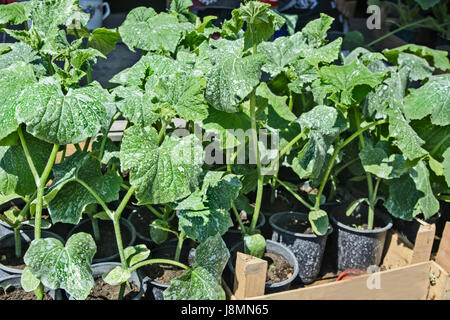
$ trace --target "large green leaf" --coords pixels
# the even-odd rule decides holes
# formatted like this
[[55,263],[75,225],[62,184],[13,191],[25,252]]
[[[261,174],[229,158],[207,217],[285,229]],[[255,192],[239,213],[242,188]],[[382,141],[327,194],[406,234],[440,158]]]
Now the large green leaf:
[[338,59],[341,50],[342,38],[339,38],[324,46],[317,48],[309,47],[303,50],[301,54],[308,63],[318,68],[319,64],[326,63],[330,63]]
[[444,153],[443,155],[444,161],[443,160],[444,176],[447,184],[450,188],[450,148],[448,148]]
[[404,112],[407,118],[412,119],[421,119],[428,115],[431,115],[431,122],[436,125],[442,126],[446,126],[450,124],[450,74],[435,76],[431,77],[427,83],[414,91],[405,98],[404,105]]
[[392,63],[397,64],[397,60],[401,52],[405,52],[414,54],[425,59],[429,62],[433,64],[435,68],[445,71],[450,69],[450,63],[448,57],[447,59],[448,52],[439,50],[432,49],[427,47],[414,44],[408,44],[392,49],[385,49],[383,52],[388,59]]
[[119,199],[120,185],[122,181],[121,177],[114,171],[108,171],[104,176],[100,169],[100,162],[92,157],[87,153],[78,152],[73,155],[65,159],[65,161],[53,167],[54,180],[44,197],[48,204],[48,207],[53,223],[60,222],[76,224],[79,222],[86,207],[90,204],[98,203],[97,199],[77,180],[81,180],[97,193],[100,198],[106,203]]
[[347,120],[340,111],[335,108],[322,105],[320,105],[315,107],[310,111],[302,114],[298,120],[303,130],[308,129],[330,137],[334,137],[341,133],[349,128],[349,124]]
[[[28,164],[20,140],[17,143],[11,146],[0,146],[0,193],[5,195],[12,194],[17,194],[22,196],[31,195],[36,189],[36,183]],[[51,145],[32,136],[24,132],[24,137],[32,160],[39,175],[43,172],[50,155],[52,149]]]
[[120,39],[120,35],[117,29],[96,28],[98,29],[93,30],[89,37],[88,42],[88,46],[95,49],[99,51],[106,56],[115,49],[117,43]]
[[43,64],[43,59],[37,55],[39,54],[28,45],[24,43],[19,42],[11,44],[10,48],[11,50],[7,52],[0,55],[0,69],[6,68],[10,66],[16,62],[22,61],[31,65],[36,75],[41,76],[45,74],[46,70]]
[[421,196],[418,202],[418,206],[420,211],[424,215],[425,219],[428,219],[439,211],[439,202],[434,195],[430,183],[429,172],[424,161],[419,161],[419,163],[413,168],[415,171],[412,177],[416,184],[416,188],[421,192]]
[[91,235],[84,233],[78,233],[71,236],[68,240],[65,246],[58,240],[52,238],[38,239],[33,240],[24,257],[24,261],[31,273],[36,277],[47,287],[54,289],[61,288],[65,290],[76,299],[81,300],[86,298],[89,294],[94,285],[91,267],[92,260],[97,248],[94,240]]
[[313,210],[309,212],[308,219],[310,223],[315,234],[320,235],[324,235],[327,233],[329,226],[329,221],[327,213],[323,210]]
[[194,262],[192,266],[194,268],[198,267],[202,267],[206,269],[209,273],[215,277],[217,282],[221,282],[222,273],[228,261],[230,254],[227,248],[225,243],[220,235],[218,234],[209,237],[196,248],[195,253],[195,258]]
[[18,102],[18,98],[26,87],[32,85],[36,80],[32,67],[30,65],[23,62],[19,62],[13,64],[7,68],[0,70],[0,81],[2,84],[0,87],[0,141],[18,129],[19,123],[16,117],[16,111],[20,105]]
[[158,145],[158,134],[154,128],[146,127],[141,127],[136,125],[129,128],[125,131],[121,147],[120,157],[123,170],[131,169],[130,178],[130,182],[136,189],[136,195],[140,203],[165,203],[178,200],[187,196],[194,191],[198,184],[198,176],[201,171],[201,164],[203,160],[203,154],[201,145],[197,138],[192,135],[181,138],[177,138],[173,136],[169,136],[165,138],[161,145]]
[[61,145],[80,142],[97,134],[102,126],[106,125],[108,121],[108,110],[112,108],[112,100],[108,92],[104,89],[96,82],[84,87],[78,88],[69,88],[65,94],[59,81],[52,77],[42,78],[37,84],[27,87],[22,94],[17,100],[17,103],[20,107],[16,114],[19,121],[24,122],[27,126],[27,131],[38,138],[48,142]]
[[405,53],[401,52],[398,57],[398,63],[401,68],[406,68],[409,72],[409,77],[412,81],[421,80],[426,78],[430,76],[433,72],[434,68],[430,67],[428,63],[425,59],[409,53]]
[[[234,112],[238,111],[239,103],[242,102],[259,82],[261,75],[261,67],[265,59],[265,55],[259,54],[242,57],[238,54],[224,50],[220,50],[215,57],[215,63],[206,75],[207,81],[205,96],[209,104],[219,110],[227,112]],[[230,45],[230,50],[234,49]]]
[[405,174],[398,178],[389,181],[389,191],[388,196],[386,200],[383,204],[389,212],[389,213],[398,218],[409,221],[413,220],[413,213],[416,206],[421,196],[421,193],[417,191],[416,185],[414,181],[409,174]]
[[29,8],[29,2],[15,2],[9,4],[0,6],[0,25],[10,23],[13,25],[17,25],[26,21],[27,19]]
[[326,41],[327,32],[331,26],[334,20],[335,19],[325,14],[321,13],[320,18],[312,21],[308,22],[302,30],[302,36],[307,40],[308,44],[314,47],[318,47],[324,44]]
[[177,17],[173,15],[165,13],[156,14],[156,12],[151,8],[139,7],[130,11],[125,21],[118,29],[123,41],[133,52],[135,48],[150,51],[154,51],[162,49],[172,52],[174,52],[182,36],[185,27],[179,23]]

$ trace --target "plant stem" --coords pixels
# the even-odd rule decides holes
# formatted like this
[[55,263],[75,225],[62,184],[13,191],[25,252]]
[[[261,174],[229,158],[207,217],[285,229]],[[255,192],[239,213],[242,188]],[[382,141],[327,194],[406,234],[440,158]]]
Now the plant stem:
[[50,55],[46,54],[48,55],[45,55],[45,57],[47,64],[47,69],[50,75],[54,75],[54,70],[52,66]]
[[289,192],[299,201],[304,205],[311,210],[313,209],[313,206],[308,203],[303,199],[296,193],[287,185],[277,178],[276,177],[276,181],[282,186]]
[[19,258],[22,256],[21,239],[20,232],[20,227],[16,227],[15,229],[14,227],[14,231],[15,249],[15,255],[18,259]]
[[234,203],[234,200],[232,203],[232,210],[239,225],[241,229],[241,231],[244,235],[245,231],[245,227],[242,221],[242,220],[239,215]]
[[42,211],[44,191],[45,185],[49,176],[57,155],[59,147],[60,146],[54,143],[51,154],[44,170],[41,176],[40,181],[38,188],[37,195],[37,200],[35,218],[35,239],[40,239],[41,233],[41,225]]
[[83,152],[87,152],[90,144],[91,139],[90,137],[86,139],[83,149]]
[[114,216],[113,222],[115,235],[119,253],[120,258],[123,270],[124,269],[128,269],[128,265],[125,257],[123,245],[122,238],[120,230],[120,217]]
[[154,208],[150,205],[147,204],[146,207],[154,214],[158,217],[158,218],[163,219],[163,215],[160,213]]
[[118,296],[118,300],[122,300],[123,298],[123,297],[125,290],[125,285],[127,284],[123,283],[120,286],[120,288]]
[[37,300],[43,300],[44,292],[44,287],[41,281],[39,285],[34,291],[34,292],[37,298]]
[[177,266],[187,270],[189,267],[180,262],[167,259],[149,259],[136,264],[132,266],[129,270],[131,272],[132,272],[143,266],[150,264],[154,264],[158,263],[163,264],[169,264]]
[[91,193],[99,204],[101,205],[103,209],[108,215],[112,220],[112,213],[110,209],[108,208],[106,204],[103,200],[97,193],[95,190],[94,190],[87,184],[82,180],[77,178],[77,179],[74,180],[79,183]]
[[34,164],[25,140],[23,134],[21,126],[19,126],[17,130],[26,159],[33,176],[36,184],[36,187],[38,187],[40,183],[40,178],[38,173]]
[[158,134],[158,145],[162,145],[161,144],[164,139],[166,132],[167,126],[167,122],[168,121],[161,119],[161,128]]
[[87,81],[89,85],[92,81],[92,68],[89,68],[87,71]]
[[99,229],[98,220],[97,218],[91,217],[91,221],[94,235],[95,240],[98,244],[100,242],[101,238]]
[[107,132],[104,133],[102,139],[99,155],[99,158],[100,162],[103,157],[105,147],[107,139],[108,133],[109,133],[114,122],[121,114],[121,112],[118,112],[113,118],[108,128]]
[[400,27],[376,39],[368,44],[367,43],[367,47],[370,47],[379,42],[402,30],[410,28],[416,25],[418,25],[427,20],[429,19],[427,18],[417,21],[413,22]]
[[77,143],[75,144],[74,145],[75,149],[79,152],[82,152],[82,150],[79,144]]
[[291,147],[303,137],[307,132],[308,131],[304,131],[300,133],[287,144],[280,152],[278,156],[278,160],[289,151]]
[[178,237],[178,241],[175,256],[175,261],[179,262],[182,246],[185,239],[185,233],[182,231],[181,231]]
[[130,187],[127,192],[127,193],[124,197],[119,206],[114,213],[114,216],[118,216],[120,219],[120,216],[125,208],[132,195],[133,195],[136,189],[134,188],[136,187]]

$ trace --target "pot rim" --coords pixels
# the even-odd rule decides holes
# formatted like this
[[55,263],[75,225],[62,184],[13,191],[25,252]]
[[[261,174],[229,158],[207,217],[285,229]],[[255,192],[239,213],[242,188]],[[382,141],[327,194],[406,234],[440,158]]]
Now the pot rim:
[[[290,249],[288,247],[281,243],[271,240],[266,239],[266,242],[271,243],[271,244],[281,246],[286,248],[293,256],[294,266],[293,264],[294,269],[293,274],[287,279],[280,282],[275,283],[271,284],[265,284],[265,288],[267,289],[279,287],[282,287],[292,282],[297,278],[299,271],[299,267],[297,259]],[[233,275],[234,275],[236,271],[231,258],[233,254],[231,253],[235,250],[237,254],[237,249],[241,244],[242,246],[242,242],[239,242],[230,249],[230,257],[227,263],[230,270]],[[276,253],[278,252],[273,252]]]
[[393,221],[391,217],[387,214],[379,210],[375,209],[375,216],[381,217],[381,219],[387,224],[383,227],[378,229],[368,230],[363,230],[351,227],[337,220],[334,216],[335,215],[330,215],[330,217],[334,224],[339,228],[341,228],[354,233],[365,234],[375,234],[385,232],[390,229],[391,229],[393,225]]
[[331,224],[330,223],[326,234],[322,235],[311,234],[299,233],[287,230],[277,225],[275,221],[277,218],[287,214],[299,215],[300,216],[306,220],[308,219],[308,214],[302,212],[294,211],[283,211],[285,212],[280,212],[272,215],[269,219],[269,222],[273,229],[278,230],[276,231],[286,233],[288,234],[296,237],[309,238],[314,238],[325,237],[332,233],[334,229],[333,228]]

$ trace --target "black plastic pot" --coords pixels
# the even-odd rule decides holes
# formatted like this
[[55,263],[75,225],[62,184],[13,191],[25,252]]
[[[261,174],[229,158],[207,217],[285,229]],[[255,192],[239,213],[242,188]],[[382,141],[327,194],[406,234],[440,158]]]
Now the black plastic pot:
[[0,238],[9,234],[12,234],[14,232],[12,228],[6,223],[2,221],[0,221]]
[[337,267],[340,272],[349,269],[360,269],[366,271],[369,266],[380,264],[387,232],[393,225],[391,217],[379,210],[375,210],[374,226],[379,226],[379,228],[370,230],[362,230],[349,226],[362,220],[367,222],[367,210],[356,210],[349,218],[344,214],[330,216],[331,220],[336,230],[332,237],[334,245],[337,249]]
[[[228,249],[232,248],[234,245],[242,241],[242,233],[240,230],[234,229],[229,229],[222,237]],[[261,211],[258,217],[258,221],[255,227],[255,229],[262,230],[264,225],[266,224],[266,219],[263,213]]]
[[[144,280],[147,284],[146,298],[150,300],[163,300],[163,291],[171,285],[162,283],[150,278],[149,276],[145,276]],[[152,259],[168,259],[172,260],[175,254],[177,246],[175,245],[164,245],[152,250],[151,255]],[[193,247],[193,243],[187,243],[185,242],[182,248],[180,253],[180,257],[179,261],[184,264],[189,265],[194,256],[191,254],[191,250]]]
[[330,226],[327,233],[323,236],[318,236],[314,234],[310,234],[298,233],[287,230],[283,227],[290,219],[294,218],[300,221],[308,221],[308,214],[297,212],[282,212],[272,216],[269,221],[269,222],[273,229],[272,240],[283,244],[292,250],[298,262],[299,268],[298,277],[302,283],[307,284],[312,283],[316,278],[320,271],[324,252],[328,236],[334,229]]
[[[124,232],[126,232],[130,235],[128,243],[123,243],[124,248],[131,246],[134,244],[136,237],[136,233],[134,228],[125,218],[120,218],[120,228],[123,240],[124,236]],[[70,238],[70,236],[79,232],[86,232],[90,234],[94,237],[94,234],[92,228],[92,222],[90,219],[86,219],[79,224],[74,227],[69,233],[68,238]],[[101,258],[94,256],[93,263],[95,264],[105,262],[119,262],[120,260],[118,249],[117,249],[115,254],[105,257]],[[113,221],[99,220],[99,224],[110,224],[110,227],[113,228]],[[117,246],[115,236],[110,239],[101,239],[102,242],[109,241],[113,243]],[[85,230],[80,230],[82,227],[87,229]],[[102,228],[100,225],[100,231]]]
[[[135,244],[146,244],[147,248],[152,249],[159,246],[150,238],[150,230],[147,235],[140,233],[136,227],[136,224],[143,220],[139,217],[144,214],[153,215],[149,210],[146,210],[141,207],[133,207],[129,206],[131,207],[127,207],[129,214],[127,219],[130,223],[135,229],[136,235],[136,239]],[[163,243],[166,245],[172,244],[176,244],[178,240],[173,234],[169,232],[169,238]]]
[[[299,270],[299,266],[296,258],[293,252],[286,246],[278,242],[270,240],[266,240],[266,252],[276,253],[286,259],[289,264],[295,268],[292,275],[290,278],[278,283],[270,284],[265,284],[265,294],[273,293],[288,290],[292,282],[297,278]],[[235,268],[236,256],[237,252],[244,252],[244,245],[242,241],[234,245],[230,252],[230,258],[228,261],[227,265],[234,279],[235,272]]]
[[[22,289],[21,281],[21,277],[20,273],[15,275],[11,275],[6,277],[0,277],[0,287],[7,288],[5,287],[10,286],[18,289]],[[44,292],[50,296],[53,300],[62,300],[62,293],[60,289],[54,290],[44,287]]]
[[[147,285],[142,276],[139,270],[131,272],[131,276],[128,281],[136,286],[139,291],[139,293],[133,298],[130,300],[140,300],[147,289]],[[100,277],[95,281],[100,281],[102,280],[101,276],[106,273],[118,266],[121,266],[121,263],[113,262],[106,262],[102,263],[92,264],[93,278]],[[66,295],[69,300],[75,300],[71,295],[66,292]]]
[[[28,230],[20,230],[22,246],[22,248],[29,245],[34,238],[34,230],[30,229]],[[14,234],[12,233],[0,238],[0,248],[15,247],[15,243]],[[10,268],[0,263],[0,276],[19,275],[24,271],[20,269]],[[60,236],[54,233],[48,231],[42,230],[41,235],[42,238],[54,238],[60,241],[64,244],[66,242]]]

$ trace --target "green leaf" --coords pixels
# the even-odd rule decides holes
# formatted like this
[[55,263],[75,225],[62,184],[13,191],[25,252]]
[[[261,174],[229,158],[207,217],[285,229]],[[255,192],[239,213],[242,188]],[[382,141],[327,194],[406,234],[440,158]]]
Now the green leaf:
[[223,271],[228,261],[230,254],[227,248],[225,243],[220,235],[217,234],[209,237],[196,248],[195,253],[195,259],[192,268],[202,267],[206,269],[209,273],[215,277],[216,281],[220,283]]
[[162,243],[168,239],[168,228],[170,231],[170,226],[168,222],[164,220],[159,219],[155,219],[150,225],[150,236],[153,241],[157,244],[161,244]]
[[421,196],[421,193],[417,191],[415,182],[414,181],[409,174],[405,174],[398,178],[388,181],[389,191],[387,199],[383,203],[383,204],[390,214],[398,218],[409,221],[413,220],[413,212]]
[[244,20],[241,17],[241,11],[238,9],[233,9],[231,13],[231,19],[227,20],[224,21],[222,25],[222,32],[221,30],[222,35],[223,35],[228,38],[236,38],[236,37],[238,33],[242,28],[244,24]]
[[55,78],[49,77],[42,79],[34,85],[26,88],[22,94],[17,100],[17,103],[20,107],[16,114],[19,122],[24,122],[27,126],[27,131],[36,137],[50,143],[62,145],[81,142],[97,134],[101,127],[105,125],[108,120],[108,115],[107,110],[111,107],[112,101],[108,92],[104,89],[96,82],[84,87],[78,88],[69,88],[67,93],[63,92],[61,85]]
[[[50,229],[52,227],[52,223],[49,220],[43,219],[42,218],[40,228],[44,230]],[[37,222],[33,219],[34,220],[26,220],[22,222],[23,225],[27,225],[34,228],[35,226],[35,222]]]
[[32,241],[29,248],[24,256],[24,261],[27,266],[34,276],[42,282],[44,286],[54,289],[61,288],[65,290],[77,300],[81,300],[87,297],[94,285],[94,280],[92,274],[91,265],[93,257],[96,251],[96,247],[95,242],[91,235],[84,233],[78,233],[71,236],[68,240],[65,246],[58,240],[51,238],[46,238],[36,239]]
[[17,130],[20,122],[16,119],[16,110],[21,106],[18,102],[18,98],[26,87],[32,85],[36,80],[32,67],[30,65],[23,62],[19,62],[13,64],[7,68],[1,69],[0,72],[0,81],[2,84],[0,87],[0,140]]
[[28,44],[21,42],[10,44],[10,51],[7,52],[0,55],[0,69],[10,67],[13,63],[21,61],[27,63],[31,65],[36,75],[41,76],[46,74],[46,70],[43,64],[43,59],[39,56],[37,51],[33,50]]
[[387,61],[387,58],[382,54],[378,52],[372,52],[362,47],[358,47],[351,51],[344,59],[344,65],[346,65],[350,64],[354,61],[356,60],[360,60],[365,66],[369,65],[371,62],[379,60],[384,61],[382,60]]
[[257,233],[256,233],[252,235],[245,235],[244,238],[244,252],[258,258],[262,258],[265,252],[266,246],[266,242],[264,238],[261,234]]
[[314,47],[318,47],[324,44],[326,41],[327,32],[331,26],[334,20],[335,19],[325,14],[321,13],[320,18],[312,21],[308,22],[302,30],[302,36],[307,40],[308,44]]
[[22,273],[21,278],[21,285],[23,289],[27,292],[33,291],[34,290],[39,286],[40,282],[40,281],[37,277],[36,278],[28,267],[25,267],[25,268]]
[[129,267],[130,267],[140,262],[145,260],[150,254],[150,250],[147,248],[145,244],[138,244],[140,245],[130,246],[124,249],[124,252],[125,258]]
[[436,5],[436,4],[440,2],[440,0],[415,0],[415,2],[419,4],[422,9],[423,10],[427,10]]
[[125,21],[118,29],[123,41],[133,52],[135,48],[150,51],[155,51],[161,49],[166,50],[170,52],[174,52],[182,36],[184,29],[183,25],[179,23],[176,16],[166,13],[162,13],[158,14],[151,8],[138,7],[130,11]]
[[[23,196],[32,195],[36,188],[36,183],[30,169],[24,152],[21,143],[17,142],[15,145],[9,146],[0,146],[0,192],[5,195],[11,194],[15,194]],[[46,165],[52,149],[51,145],[32,136],[24,132],[24,138],[30,153],[30,155],[38,174],[42,174]]]
[[307,128],[311,130],[319,133],[326,136],[334,137],[341,133],[349,128],[349,123],[345,118],[342,113],[335,108],[322,105],[320,105],[315,107],[310,111],[302,114],[298,119],[303,131]]
[[103,280],[107,283],[113,286],[117,286],[122,284],[126,282],[131,276],[131,275],[130,271],[126,270],[119,266],[116,266],[115,268],[108,272],[102,275]]
[[418,202],[419,207],[420,211],[424,216],[426,220],[438,212],[440,207],[439,202],[434,195],[430,183],[429,172],[424,161],[420,161],[414,168],[416,172],[415,174],[411,174],[416,185],[416,187],[422,194]]
[[9,4],[0,6],[0,25],[5,24],[11,23],[13,25],[18,25],[26,21],[27,19],[29,8],[29,2],[15,2]]
[[365,171],[373,174],[380,178],[384,179],[388,179],[399,178],[404,172],[406,168],[406,159],[400,154],[390,153],[385,144],[379,143],[374,146],[368,143],[360,152],[359,155],[360,159]]
[[442,126],[446,126],[450,124],[450,75],[446,74],[447,75],[432,76],[426,84],[415,90],[405,98],[404,105],[404,112],[407,118],[412,119],[421,119],[428,115],[431,115],[431,122],[436,125]]
[[54,165],[53,169],[54,179],[45,196],[53,223],[60,222],[76,224],[79,222],[86,207],[90,204],[98,203],[97,199],[82,185],[77,180],[81,180],[97,193],[98,196],[106,203],[119,199],[120,184],[122,183],[122,178],[114,171],[107,171],[105,175],[102,174],[99,161],[91,157],[89,153],[78,152],[64,160],[61,164]]
[[439,50],[432,49],[427,47],[413,44],[408,44],[392,49],[387,49],[383,50],[383,52],[390,62],[397,65],[397,60],[401,52],[405,52],[414,54],[425,59],[430,63],[433,63],[434,67],[443,71],[450,70],[450,63],[448,57],[447,59],[448,52]]
[[348,207],[346,211],[346,216],[350,216],[353,212],[358,206],[360,203],[365,202],[368,204],[368,199],[366,198],[361,198],[353,201]]
[[[115,164],[119,165],[120,161],[119,157],[120,147],[115,144],[108,136],[106,140],[102,159],[100,159],[102,164],[108,165],[111,164]],[[103,138],[103,136],[97,136],[92,145],[92,150],[93,152],[97,152],[97,159],[99,155],[98,152],[100,152],[101,145]]]
[[88,46],[91,48],[93,48],[101,52],[105,56],[115,49],[117,43],[120,39],[120,35],[117,29],[96,28],[98,29],[93,30],[90,36],[89,35]]
[[160,146],[158,146],[158,134],[154,128],[146,127],[144,128],[136,125],[129,128],[125,131],[121,146],[120,157],[122,166],[122,170],[131,169],[130,178],[130,182],[136,189],[136,196],[140,204],[148,203],[153,204],[166,203],[178,200],[187,196],[193,192],[198,184],[198,176],[201,171],[201,165],[203,158],[203,152],[200,143],[196,137],[191,135],[182,138],[178,138],[171,136],[166,137]]
[[264,55],[259,54],[243,57],[224,50],[221,52],[217,53],[215,64],[206,75],[207,81],[205,95],[206,99],[210,105],[219,110],[231,113],[238,111],[240,102],[247,97],[256,85],[258,85],[261,75],[261,67],[265,59]]
[[450,187],[450,148],[449,148],[444,152],[443,156],[444,160],[443,162],[444,172],[444,176],[448,186]]
[[310,47],[304,50],[303,49],[301,54],[308,63],[318,68],[319,64],[325,63],[328,64],[338,59],[341,50],[342,38],[339,38],[324,46],[318,48],[314,48]]
[[309,212],[308,218],[311,225],[314,233],[318,235],[324,235],[326,234],[328,230],[329,224],[328,216],[326,212],[322,210],[313,210]]
[[183,73],[177,73],[174,75],[166,77],[160,79],[157,85],[154,89],[154,93],[159,103],[168,105],[174,109],[178,115],[187,120],[195,120],[202,121],[205,117],[207,113],[207,106],[204,97],[203,90],[206,85],[206,80],[203,78]]
[[406,68],[409,72],[409,78],[413,81],[422,80],[430,76],[434,72],[434,68],[429,66],[428,62],[424,59],[412,54],[408,53],[400,53],[398,57],[398,63],[401,68]]
[[366,95],[370,89],[378,85],[383,79],[384,75],[379,73],[373,73],[359,61],[356,60],[350,64],[342,66],[329,66],[321,68],[319,72],[322,82],[326,86],[324,89],[331,93],[330,99],[336,103],[347,106],[360,102]]
[[188,270],[187,272],[171,281],[170,287],[163,291],[164,300],[225,300],[226,296],[222,286],[217,282],[215,277],[206,269],[202,267],[197,267],[197,268]]

